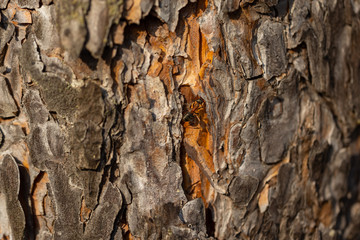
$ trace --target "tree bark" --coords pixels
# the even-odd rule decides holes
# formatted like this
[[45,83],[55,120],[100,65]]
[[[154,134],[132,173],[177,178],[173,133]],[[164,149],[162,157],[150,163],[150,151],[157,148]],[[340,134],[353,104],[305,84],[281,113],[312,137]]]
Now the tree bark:
[[360,0],[329,1],[313,0],[158,0],[3,0],[1,4],[0,46],[0,236],[4,239],[321,239],[360,239],[360,233]]

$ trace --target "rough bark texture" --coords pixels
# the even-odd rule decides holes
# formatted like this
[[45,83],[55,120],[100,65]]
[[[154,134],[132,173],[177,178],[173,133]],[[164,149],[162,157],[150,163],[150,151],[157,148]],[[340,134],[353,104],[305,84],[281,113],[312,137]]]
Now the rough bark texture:
[[4,239],[262,239],[360,239],[360,0],[226,0],[21,0],[3,0],[0,4],[1,15],[0,38],[0,236]]

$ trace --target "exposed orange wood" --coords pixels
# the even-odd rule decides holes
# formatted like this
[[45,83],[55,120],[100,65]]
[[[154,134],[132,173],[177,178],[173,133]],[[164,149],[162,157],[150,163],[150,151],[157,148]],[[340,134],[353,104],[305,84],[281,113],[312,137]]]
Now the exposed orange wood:
[[332,206],[330,202],[325,202],[322,206],[319,215],[319,220],[325,227],[329,227],[332,221],[333,214],[332,211]]
[[54,209],[50,206],[46,204],[46,198],[49,197],[48,194],[47,186],[50,182],[48,175],[46,172],[40,172],[36,179],[35,179],[31,195],[31,198],[33,213],[36,217],[36,222],[35,220],[36,228],[38,229],[42,229],[46,228],[47,229],[51,232],[53,232],[53,222],[49,217],[54,214]]
[[22,157],[23,157],[21,160],[22,163],[25,168],[29,171],[29,150],[28,146],[26,142],[24,142],[24,145],[26,150],[22,153]]
[[153,61],[151,66],[150,67],[148,71],[148,75],[154,77],[160,76],[159,75],[160,73],[163,67],[163,66],[160,62],[156,61]]
[[269,188],[269,184],[266,184],[263,190],[261,191],[260,196],[258,201],[258,205],[261,213],[265,212],[269,204],[268,197]]
[[80,211],[80,221],[84,223],[84,222],[88,221],[91,213],[91,209],[89,209],[86,205],[85,200],[83,197],[81,206]]

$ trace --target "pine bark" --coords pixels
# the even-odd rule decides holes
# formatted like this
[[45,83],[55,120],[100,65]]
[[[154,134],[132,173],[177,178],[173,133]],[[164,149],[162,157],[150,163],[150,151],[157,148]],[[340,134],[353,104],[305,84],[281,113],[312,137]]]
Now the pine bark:
[[1,239],[253,239],[360,239],[360,0],[329,1],[315,0],[124,0],[3,0],[0,4],[0,231]]

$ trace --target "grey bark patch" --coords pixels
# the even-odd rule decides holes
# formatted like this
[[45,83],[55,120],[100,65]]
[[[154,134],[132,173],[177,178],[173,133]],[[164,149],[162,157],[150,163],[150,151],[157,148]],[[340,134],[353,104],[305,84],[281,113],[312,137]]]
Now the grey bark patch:
[[39,92],[35,90],[30,90],[26,91],[24,96],[23,98],[23,102],[28,116],[30,121],[30,123],[39,124],[46,122],[48,119],[49,113],[42,101],[40,97]]
[[[44,66],[37,51],[37,46],[32,36],[24,45],[23,52],[22,61],[25,67],[33,78],[40,85],[41,94],[50,111],[54,111],[67,119],[76,123],[82,122],[88,129],[78,129],[75,127],[71,127],[70,135],[67,140],[72,143],[71,148],[74,153],[70,156],[80,169],[95,169],[99,166],[101,155],[101,149],[103,140],[102,131],[102,126],[104,119],[104,102],[102,98],[103,91],[99,85],[91,81],[79,89],[72,87],[69,82],[70,74],[68,70],[56,66],[57,75],[60,71],[65,77],[65,79],[56,76],[52,73],[43,73],[42,70]],[[42,108],[40,100],[36,100],[38,106],[41,113],[40,115],[30,113],[31,120],[36,121],[46,121],[45,113],[46,109]],[[38,148],[43,150],[47,148],[40,140],[33,139],[36,142],[32,143],[35,147],[34,152],[37,152]],[[36,137],[38,133],[32,134],[32,138]],[[33,97],[39,98],[37,95]],[[39,151],[36,155],[40,154]]]
[[242,229],[246,235],[249,235],[252,230],[258,225],[259,217],[259,212],[257,211],[252,211],[247,218],[245,223],[242,228]]
[[76,121],[71,132],[70,141],[72,142],[71,147],[74,152],[74,161],[80,169],[96,169],[99,165],[101,158],[101,149],[103,141],[102,133],[103,129],[102,124],[104,120],[104,108],[105,110],[104,102],[102,98],[102,88],[93,82],[90,82],[82,88],[79,94],[78,99],[77,106],[82,106],[79,110],[75,111]]
[[242,176],[238,176],[234,178],[229,187],[230,198],[234,201],[233,202],[241,206],[247,206],[254,195],[257,189],[259,184],[259,180],[256,178],[252,176],[248,175],[244,175]]
[[202,199],[201,198],[197,198],[186,203],[181,210],[181,214],[184,221],[191,228],[197,232],[201,232],[206,233],[206,229],[205,220],[206,222],[205,213],[205,206]]
[[74,88],[70,85],[70,81],[68,72],[58,67],[56,68],[59,70],[56,74],[50,73],[43,73],[44,68],[44,64],[41,59],[38,51],[37,50],[38,46],[32,33],[23,45],[21,56],[21,63],[24,69],[28,71],[29,75],[32,77],[33,81],[39,84],[41,88],[41,95],[47,105],[48,110],[56,112],[65,117],[65,116],[71,120],[74,116],[78,101],[79,90]]
[[18,109],[14,99],[13,98],[11,94],[10,89],[5,78],[1,76],[0,77],[0,117],[7,118],[14,117],[17,115],[18,111]]
[[242,125],[240,124],[235,124],[235,125],[231,127],[230,131],[229,140],[229,150],[231,161],[234,162],[238,159],[241,153],[242,148],[241,150],[242,141],[240,137],[240,134],[242,129]]
[[42,4],[46,5],[47,6],[51,4],[52,2],[53,4],[53,0],[42,0]]
[[[228,49],[227,51],[229,55],[228,57],[230,61],[231,66],[234,70],[242,72],[242,73],[246,79],[252,79],[260,76],[264,73],[261,68],[261,65],[257,63],[251,46],[255,44],[248,39],[248,37],[246,33],[251,30],[247,24],[237,22],[229,21],[224,25],[224,30],[226,44]],[[219,22],[223,21],[219,18]]]
[[94,211],[86,227],[85,234],[85,238],[90,239],[109,239],[113,228],[116,217],[121,208],[122,204],[122,197],[120,192],[112,183],[108,182],[105,186],[101,195],[100,198],[99,204]]
[[[324,164],[323,169],[327,165],[328,161],[331,161],[333,165],[331,170],[330,187],[331,192],[333,197],[339,201],[344,198],[351,188],[347,185],[343,183],[347,181],[347,179],[352,178],[350,175],[351,171],[351,158],[345,148],[340,150],[335,156],[333,160],[331,159],[331,155],[333,151],[333,146],[327,145],[324,150],[320,157],[321,161]],[[323,182],[328,182],[324,179],[322,179]]]
[[290,197],[291,193],[291,190],[293,179],[295,176],[295,169],[294,164],[288,163],[286,163],[280,167],[278,175],[278,184],[277,182],[278,187],[277,191],[276,202],[275,204],[281,205],[286,203]]
[[[259,131],[260,135],[259,137],[261,149],[261,153],[262,159],[266,164],[271,164],[279,162],[282,158],[285,151],[287,147],[287,143],[290,138],[288,133],[287,127],[282,124],[277,126],[271,123],[276,121],[280,123],[279,118],[282,114],[283,110],[283,99],[277,98],[272,99],[268,100],[264,103],[265,112],[262,118],[264,120]],[[282,138],[285,139],[283,142]]]
[[174,32],[176,28],[178,22],[179,12],[183,7],[185,7],[188,2],[188,0],[171,1],[172,0],[161,0],[155,8],[155,12],[158,14],[159,18],[168,24],[169,28],[170,31]]
[[221,33],[219,25],[218,19],[213,9],[209,6],[201,16],[197,20],[200,26],[201,32],[204,34],[208,44],[211,51],[216,52],[220,46],[220,39]]
[[87,32],[85,21],[85,13],[89,6],[90,2],[88,1],[75,0],[70,2],[68,1],[61,1],[56,4],[57,14],[59,18],[57,23],[59,24],[60,40],[62,45],[74,59],[79,56],[82,50],[84,45]]
[[14,145],[16,145],[24,139],[25,135],[23,131],[20,126],[16,125],[5,125],[5,124],[1,126],[1,130],[3,134],[3,140],[2,145],[3,151],[4,151],[11,148]]
[[[307,20],[310,14],[310,4],[308,1],[296,0],[294,0],[290,12],[290,16],[292,20],[287,29],[287,35],[288,43],[287,41],[288,48],[294,48],[296,47],[304,41],[304,36],[309,29],[310,29],[310,25]],[[281,8],[285,8],[284,4],[279,4],[279,9],[281,12],[285,12],[285,10],[281,10]]]
[[86,18],[87,24],[88,25],[89,39],[86,44],[86,48],[90,51],[93,57],[97,58],[101,56],[104,46],[106,42],[106,35],[108,31],[109,17],[107,3],[106,1],[96,0],[91,1],[91,5],[90,10]]
[[11,155],[7,154],[0,159],[0,192],[4,194],[6,199],[6,204],[7,216],[8,216],[12,234],[13,239],[18,240],[24,239],[23,237],[25,226],[25,216],[23,210],[19,201],[18,196],[20,188],[20,173],[17,165],[14,158]]
[[315,141],[313,145],[309,154],[308,166],[310,172],[310,176],[314,181],[318,182],[320,181],[324,171],[327,164],[330,159],[331,146],[325,141],[321,142],[317,141]]
[[22,48],[20,59],[21,64],[26,71],[27,69],[27,71],[35,81],[41,80],[41,72],[42,72],[44,68],[44,64],[41,62],[40,55],[37,49],[38,47],[33,34],[30,34],[26,41],[23,43]]
[[3,15],[1,16],[0,33],[0,56],[1,62],[5,55],[5,52],[3,52],[6,45],[11,39],[15,30],[15,26],[10,22],[7,16]]
[[345,238],[348,239],[355,239],[359,234],[358,226],[360,225],[360,203],[358,202],[352,205],[350,212],[350,216],[349,225],[346,229],[344,235]]
[[262,2],[259,2],[257,3],[250,8],[252,9],[259,13],[263,14],[267,14],[271,13],[271,10],[267,4]]
[[91,209],[95,209],[99,202],[98,197],[99,199],[99,192],[103,186],[102,187],[103,174],[107,174],[100,171],[80,171],[76,172],[77,175],[77,179],[72,179],[72,181],[76,182],[76,185],[81,186],[85,190],[83,190],[86,207],[90,208]]
[[21,8],[23,8],[34,9],[39,7],[39,0],[16,0],[16,1]]
[[258,131],[262,161],[268,164],[276,163],[282,160],[295,134],[296,129],[298,125],[299,108],[298,103],[298,90],[297,83],[299,79],[299,75],[293,72],[290,72],[288,77],[282,81],[278,89],[278,95],[270,97],[262,103],[258,116],[260,127]]
[[284,28],[283,24],[269,20],[263,21],[257,31],[257,46],[259,54],[260,64],[262,64],[264,72],[264,79],[268,80],[275,76],[279,76],[286,71],[287,64],[286,51],[283,33]]
[[46,163],[50,161],[61,162],[64,156],[64,140],[59,127],[57,124],[51,122],[47,122],[40,125],[35,126],[32,130],[29,136],[28,143],[30,147],[30,153],[32,164],[43,171],[47,170]]
[[9,1],[10,0],[4,0],[0,2],[0,9],[5,9],[6,8]]
[[48,170],[51,190],[52,190],[54,199],[56,215],[56,219],[54,223],[54,239],[82,239],[82,226],[79,218],[80,214],[81,202],[82,190],[71,181],[70,174],[66,171],[64,166],[55,162],[48,161],[46,164]]
[[79,97],[77,106],[81,106],[77,112],[77,115],[79,119],[85,119],[92,122],[97,125],[100,125],[104,118],[103,114],[105,108],[103,99],[102,98],[102,88],[94,82],[90,82],[83,87],[82,88],[80,94],[79,92]]
[[[72,136],[72,143],[71,147],[74,153],[74,160],[76,161],[77,165],[80,169],[96,169],[100,163],[101,153],[101,147],[103,138],[102,135],[102,128],[95,124],[91,122],[86,122],[86,131],[83,139],[79,139]],[[78,135],[78,132],[73,132],[74,135]],[[77,131],[75,127],[74,126],[74,131]]]
[[264,1],[266,5],[267,4],[269,7],[276,6],[278,4],[279,0],[266,0]]
[[225,3],[226,9],[224,9],[228,12],[233,12],[239,9],[240,8],[240,4],[241,0],[229,0],[225,1]]
[[54,123],[50,122],[46,125],[46,139],[48,140],[48,144],[51,154],[57,159],[61,159],[63,156],[64,158],[64,139],[61,133],[61,131],[58,125]]
[[49,111],[54,111],[58,113],[71,119],[74,117],[75,112],[78,101],[78,93],[77,89],[72,88],[70,84],[66,82],[62,79],[58,77],[49,76],[43,75],[38,81],[42,88],[41,92]]
[[36,40],[39,46],[43,50],[51,50],[55,48],[60,47],[60,42],[59,33],[57,30],[56,24],[57,14],[56,9],[54,4],[49,6],[43,6],[37,10],[37,14],[33,14],[33,27]]
[[152,8],[155,1],[156,0],[142,0],[140,4],[142,12],[143,17],[148,15]]

